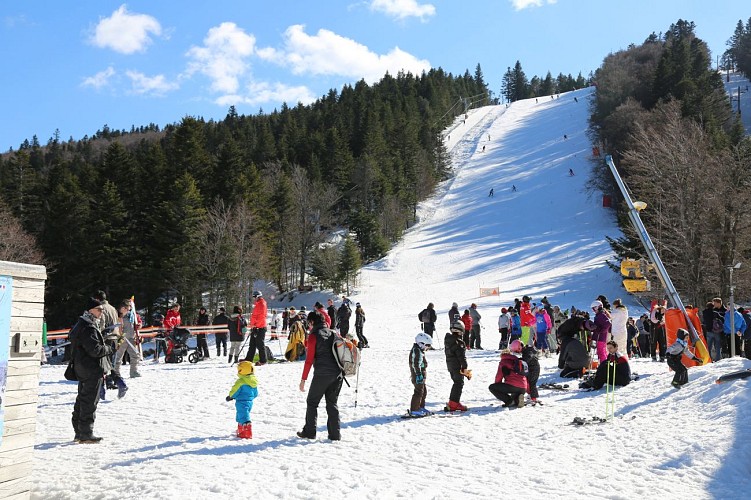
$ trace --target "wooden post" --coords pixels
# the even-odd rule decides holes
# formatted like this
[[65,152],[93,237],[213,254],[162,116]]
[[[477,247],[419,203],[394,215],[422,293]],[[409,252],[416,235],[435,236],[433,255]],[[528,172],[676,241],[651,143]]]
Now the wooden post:
[[[44,266],[31,265],[0,261],[0,282],[12,291],[9,319],[6,310],[0,305],[0,332],[0,341],[8,343],[7,379],[4,394],[1,386],[4,378],[0,372],[0,393],[3,398],[0,415],[3,422],[0,446],[0,498],[30,498],[32,486],[31,480],[35,439],[39,378],[42,343],[42,328],[44,309],[44,289],[47,271]],[[0,359],[0,371],[5,370],[3,355]]]

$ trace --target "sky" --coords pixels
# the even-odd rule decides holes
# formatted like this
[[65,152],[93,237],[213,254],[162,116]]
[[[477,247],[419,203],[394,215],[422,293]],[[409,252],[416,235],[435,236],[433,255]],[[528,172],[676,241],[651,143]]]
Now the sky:
[[241,115],[272,111],[284,102],[309,104],[332,89],[361,80],[374,83],[388,70],[392,75],[402,69],[416,74],[435,66],[456,74],[473,73],[478,62],[493,93],[499,94],[503,72],[519,60],[528,76],[564,73],[589,75],[609,53],[643,41],[651,32],[662,32],[679,19],[691,20],[714,54],[722,54],[738,20],[750,18],[751,8],[739,0],[612,0],[469,0],[464,2],[427,0],[328,0],[322,3],[303,0],[205,2],[186,0],[176,3],[143,1],[78,0],[74,2],[30,1],[4,1],[0,10],[0,54],[5,68],[0,74],[3,118],[0,122],[0,151],[8,151],[36,135],[43,145],[58,131],[61,140],[78,140],[105,127],[119,130],[153,123],[162,126],[180,121],[185,115],[222,120],[232,104]]

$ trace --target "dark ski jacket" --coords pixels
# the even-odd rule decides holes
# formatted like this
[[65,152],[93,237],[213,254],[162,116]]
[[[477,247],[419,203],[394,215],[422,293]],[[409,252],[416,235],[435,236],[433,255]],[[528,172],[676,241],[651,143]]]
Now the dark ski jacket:
[[355,314],[356,318],[355,321],[355,325],[357,329],[361,329],[363,327],[365,320],[365,315],[364,311],[361,307],[357,307],[355,310]]
[[211,320],[208,314],[199,314],[197,318],[196,325],[201,326],[206,326],[211,324]]
[[350,307],[343,303],[339,308],[336,313],[336,323],[341,329],[341,325],[346,324],[348,328],[351,316],[351,311]]
[[560,351],[558,363],[558,368],[563,370],[563,372],[568,372],[574,370],[581,370],[589,365],[589,356],[585,346],[577,339],[568,335],[561,338]]
[[446,334],[444,341],[444,348],[446,359],[447,367],[450,372],[460,371],[467,368],[466,353],[466,347],[460,335],[459,335],[450,332]]
[[536,385],[540,372],[540,364],[537,355],[538,351],[535,347],[530,345],[523,348],[522,353],[522,359],[527,365],[527,380],[530,389]]
[[307,337],[306,358],[302,376],[302,380],[307,380],[308,375],[311,367],[314,367],[314,377],[319,376],[341,375],[341,370],[333,354],[333,346],[336,332],[322,325],[316,325]]
[[228,327],[230,336],[230,341],[241,342],[245,339],[245,335],[242,330],[247,327],[247,320],[240,314],[233,313],[229,319]]
[[[430,335],[435,331],[435,323],[437,320],[437,316],[435,310],[431,308],[426,308],[418,314],[418,320],[422,322],[423,330]],[[423,321],[426,316],[429,321]]]
[[112,369],[109,357],[114,351],[111,345],[105,343],[104,338],[97,325],[96,320],[90,313],[86,312],[79,319],[70,332],[69,337],[71,343],[75,345],[73,356],[74,367],[76,375],[79,380],[89,380],[101,378],[104,374],[108,374]]
[[[214,317],[212,321],[213,326],[214,325],[227,325],[229,322],[229,318],[226,313],[221,313]],[[224,332],[219,332],[222,333]]]
[[610,377],[612,377],[613,365],[615,365],[615,385],[621,386],[625,386],[629,384],[631,380],[631,372],[627,357],[617,352],[614,354],[609,354],[607,359],[599,365],[591,385],[595,389],[600,389],[607,383],[608,377],[608,370],[610,370]]
[[449,320],[449,324],[452,324],[455,320],[456,322],[455,316],[457,316],[461,317],[461,313],[459,311],[458,307],[453,307],[449,310],[448,314]]
[[414,343],[409,355],[410,370],[413,381],[418,381],[417,377],[421,377],[422,382],[423,384],[426,376],[428,364],[427,359],[424,353],[417,343]]
[[329,306],[328,305],[327,312],[328,315],[331,320],[331,328],[336,328],[338,325],[337,311],[334,305],[333,304]]

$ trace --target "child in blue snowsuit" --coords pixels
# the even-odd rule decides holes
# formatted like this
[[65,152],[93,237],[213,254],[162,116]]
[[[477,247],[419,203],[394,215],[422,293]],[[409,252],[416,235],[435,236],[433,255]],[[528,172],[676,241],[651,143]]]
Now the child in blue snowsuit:
[[250,412],[252,408],[254,399],[258,396],[257,383],[252,362],[245,360],[237,364],[238,378],[230,390],[229,394],[226,398],[227,401],[235,400],[237,431],[237,436],[241,438],[252,438],[252,425],[250,419]]

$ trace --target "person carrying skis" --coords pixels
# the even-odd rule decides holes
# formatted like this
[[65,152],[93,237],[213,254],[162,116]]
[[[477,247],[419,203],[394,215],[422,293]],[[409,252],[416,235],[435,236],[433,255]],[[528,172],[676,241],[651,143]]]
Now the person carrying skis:
[[431,413],[425,409],[425,405],[427,390],[426,381],[428,362],[424,353],[432,344],[432,338],[424,332],[421,332],[415,336],[415,342],[410,352],[409,361],[411,376],[411,380],[414,386],[414,390],[410,405],[410,416],[415,417],[427,416]]
[[514,339],[509,346],[509,350],[502,353],[494,383],[488,387],[489,391],[498,399],[504,402],[504,407],[523,407],[525,404],[525,395],[528,390],[527,372],[528,368],[525,362],[521,359],[523,346],[522,342],[518,339]]
[[472,373],[468,368],[466,357],[466,348],[462,338],[464,331],[464,324],[458,319],[451,323],[450,330],[446,335],[444,341],[444,349],[446,358],[447,368],[453,382],[449,401],[446,407],[446,411],[467,411],[468,408],[460,402],[464,383],[464,378],[471,379]]
[[688,335],[688,331],[679,327],[676,334],[676,340],[672,345],[667,348],[667,364],[675,373],[673,380],[671,383],[676,389],[688,383],[688,370],[682,362],[682,356],[685,354],[690,358],[695,360],[699,365],[703,364],[703,360],[687,349],[687,343],[685,339]]
[[251,361],[244,360],[237,364],[237,368],[238,378],[233,385],[225,399],[227,402],[234,400],[235,402],[237,429],[236,434],[238,438],[252,438],[252,424],[250,418],[250,412],[252,408],[254,399],[258,396],[258,392],[257,388],[258,384],[254,371],[254,367]]

